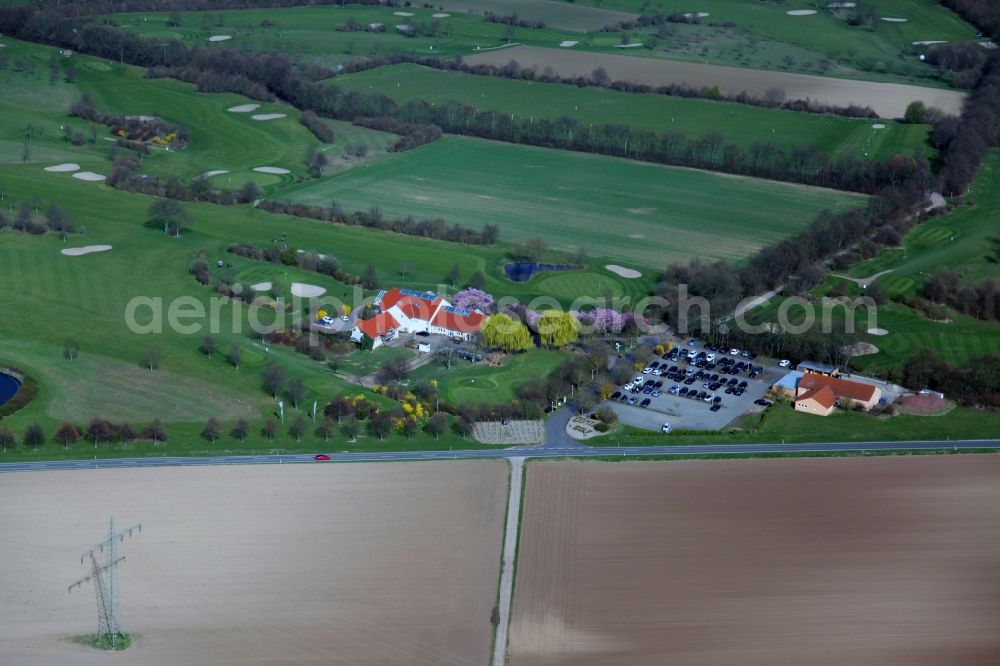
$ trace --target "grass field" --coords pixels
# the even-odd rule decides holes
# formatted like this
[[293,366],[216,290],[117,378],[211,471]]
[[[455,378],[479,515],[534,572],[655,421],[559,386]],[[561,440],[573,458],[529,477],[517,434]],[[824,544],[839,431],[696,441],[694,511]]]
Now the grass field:
[[583,125],[613,123],[660,132],[679,131],[694,137],[720,131],[727,141],[748,148],[759,141],[768,141],[784,147],[813,146],[835,156],[882,159],[898,154],[923,154],[929,150],[926,144],[929,127],[889,122],[884,129],[872,129],[872,121],[783,111],[743,105],[657,95],[639,95],[600,89],[522,81],[449,72],[410,64],[400,64],[339,76],[331,82],[343,90],[363,92],[380,91],[401,104],[416,99],[438,102],[453,100],[484,110],[492,110],[524,117],[545,118],[573,117]]
[[439,216],[477,229],[487,223],[499,224],[506,242],[541,236],[554,248],[568,250],[582,246],[589,252],[645,267],[660,267],[669,261],[697,257],[740,260],[758,248],[794,233],[825,208],[839,209],[861,204],[865,198],[841,192],[641,163],[602,156],[534,148],[458,137],[447,137],[431,145],[386,158],[372,165],[288,190],[287,196],[294,201],[320,205],[335,200],[351,210],[376,206],[389,215]]
[[1000,602],[981,592],[998,578],[997,561],[990,555],[1000,544],[1000,527],[992,507],[1000,498],[1000,456],[960,456],[649,462],[533,462],[527,467],[508,657],[511,666],[682,664],[905,664],[931,666],[947,663],[988,666],[1000,655],[1000,638],[989,628],[1000,619]]
[[[322,63],[331,66],[352,57],[399,53],[448,56],[501,47],[511,42],[555,45],[578,36],[571,32],[554,29],[515,29],[511,35],[505,25],[487,22],[481,17],[457,12],[447,17],[435,18],[436,9],[405,7],[325,6],[321,7],[276,8],[211,12],[181,12],[181,26],[168,26],[166,13],[117,14],[109,18],[119,25],[140,35],[159,38],[175,38],[193,44],[211,44],[218,48],[231,48],[236,50],[281,52],[302,61]],[[352,19],[363,25],[382,23],[386,29],[383,33],[337,31],[336,27]],[[399,31],[396,25],[416,25],[417,35],[408,36]],[[206,41],[213,35],[229,35],[232,39],[215,43]],[[266,19],[275,23],[274,27],[262,27],[260,23]],[[403,12],[411,16],[398,16],[395,12]],[[613,44],[613,37],[605,39]]]
[[546,350],[534,350],[507,358],[500,367],[480,363],[475,365],[459,360],[454,361],[450,370],[440,364],[434,363],[423,366],[414,372],[411,379],[436,379],[439,383],[439,390],[442,398],[455,405],[508,402],[514,398],[516,389],[521,385],[547,375],[570,356],[566,353]]
[[[765,69],[790,69],[794,71],[819,71],[823,60],[838,64],[833,75],[874,79],[913,79],[929,72],[912,55],[912,42],[925,40],[970,41],[976,38],[977,31],[957,15],[932,0],[880,0],[874,4],[878,17],[905,18],[906,22],[875,21],[874,27],[851,27],[846,21],[847,11],[834,12],[824,3],[796,0],[782,3],[748,2],[741,0],[712,0],[711,5],[694,6],[684,0],[653,0],[648,7],[669,13],[678,12],[705,11],[711,14],[703,22],[732,21],[737,25],[732,29],[703,26],[673,26],[673,35],[659,39],[643,36],[643,40],[665,57]],[[644,0],[585,0],[583,4],[634,12],[643,12]],[[801,9],[818,10],[810,16],[790,16],[786,12]],[[790,66],[785,60],[786,55],[794,59]]]
[[[121,528],[142,522],[143,531],[118,546],[127,559],[119,568],[122,626],[138,638],[123,656],[128,663],[161,666],[190,664],[290,666],[305,663],[462,666],[489,663],[492,629],[489,615],[495,603],[509,471],[504,461],[438,463],[182,468],[5,474],[0,495],[5,507],[0,527],[12,535],[0,547],[14,568],[4,585],[5,602],[0,609],[0,662],[7,664],[101,665],[113,661],[107,653],[83,649],[68,637],[94,631],[95,599],[89,583],[67,595],[66,585],[88,573],[78,553],[106,534],[109,512]],[[37,551],[34,557],[20,557],[26,547]]]

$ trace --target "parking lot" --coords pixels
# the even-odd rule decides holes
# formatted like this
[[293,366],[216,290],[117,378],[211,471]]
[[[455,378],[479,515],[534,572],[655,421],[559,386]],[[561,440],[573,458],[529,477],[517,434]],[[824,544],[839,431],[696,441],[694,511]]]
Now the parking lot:
[[[787,371],[775,365],[766,365],[738,354],[732,355],[729,350],[711,350],[699,345],[686,345],[650,362],[649,372],[637,373],[639,391],[616,387],[620,398],[604,402],[619,414],[620,421],[628,425],[650,430],[661,430],[664,423],[670,423],[672,430],[720,430],[746,413],[765,409],[754,401],[764,398],[773,383]],[[749,377],[748,367],[759,370],[754,378]],[[699,397],[693,398],[680,394],[693,392]],[[635,399],[633,405],[622,401],[622,396],[627,400]],[[737,396],[735,389],[743,385],[743,391]],[[719,404],[719,410],[711,411],[712,404]],[[640,406],[644,400],[650,401],[646,407]],[[669,391],[676,386],[678,390],[673,394]],[[685,359],[684,354],[692,354],[691,358]]]

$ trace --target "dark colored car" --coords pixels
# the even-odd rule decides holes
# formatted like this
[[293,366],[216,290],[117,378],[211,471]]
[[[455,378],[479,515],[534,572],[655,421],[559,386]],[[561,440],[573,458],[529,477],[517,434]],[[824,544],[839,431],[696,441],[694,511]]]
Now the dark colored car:
[[649,398],[646,398],[638,405],[643,408],[647,408],[649,405],[651,401]]
[[620,398],[622,394],[621,395],[621,391],[615,391],[611,396],[611,400],[616,400]]
[[718,403],[714,403],[710,408],[710,412],[711,411],[715,412],[720,410],[722,405]]

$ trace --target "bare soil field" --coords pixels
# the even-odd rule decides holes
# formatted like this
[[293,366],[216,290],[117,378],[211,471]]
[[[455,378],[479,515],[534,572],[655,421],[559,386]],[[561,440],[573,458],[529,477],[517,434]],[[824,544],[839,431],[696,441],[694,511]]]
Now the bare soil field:
[[942,456],[663,462],[659,463],[543,462],[528,464],[509,650],[510,665],[661,664],[711,666],[831,665],[984,666],[1000,663],[1000,491],[1000,456]]
[[[3,576],[0,588],[0,664],[71,666],[82,664],[204,665],[380,664],[488,664],[492,632],[490,614],[496,599],[509,467],[504,461],[471,462],[133,469],[4,474],[0,482]],[[66,586],[86,573],[79,554],[101,539],[112,511],[121,526],[142,520],[143,533],[123,543],[120,579],[123,626],[137,636],[137,644],[122,654],[101,653],[71,642],[67,637],[96,631],[96,605],[91,585],[68,595]]]
[[515,59],[522,67],[536,67],[539,71],[550,66],[560,76],[590,76],[596,68],[603,67],[611,79],[636,82],[655,86],[675,83],[701,87],[718,86],[723,94],[737,94],[743,91],[762,98],[768,90],[776,87],[784,90],[788,99],[808,99],[836,105],[856,104],[870,107],[883,117],[902,117],[909,102],[918,100],[952,114],[959,114],[965,96],[963,92],[899,84],[851,80],[792,73],[730,67],[697,63],[529,46],[519,46],[498,52],[478,53],[464,58],[470,64],[487,64],[502,66]]

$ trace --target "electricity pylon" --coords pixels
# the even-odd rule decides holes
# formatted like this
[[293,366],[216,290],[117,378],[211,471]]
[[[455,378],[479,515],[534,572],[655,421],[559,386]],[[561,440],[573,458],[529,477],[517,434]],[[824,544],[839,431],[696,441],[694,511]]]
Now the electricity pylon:
[[[117,578],[117,567],[126,557],[117,555],[117,545],[126,537],[131,537],[134,531],[141,532],[142,527],[141,523],[116,532],[113,516],[109,521],[108,537],[81,555],[81,565],[88,556],[91,561],[91,572],[67,587],[69,593],[75,588],[81,588],[84,583],[93,582],[96,596],[98,615],[98,640],[109,638],[112,646],[116,648],[116,641],[122,632],[118,617],[119,601]],[[98,562],[97,553],[105,555],[104,562]]]

